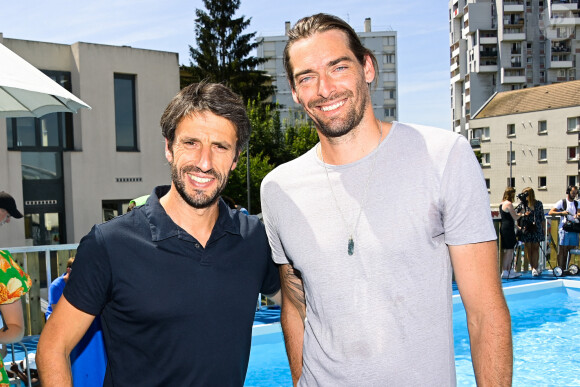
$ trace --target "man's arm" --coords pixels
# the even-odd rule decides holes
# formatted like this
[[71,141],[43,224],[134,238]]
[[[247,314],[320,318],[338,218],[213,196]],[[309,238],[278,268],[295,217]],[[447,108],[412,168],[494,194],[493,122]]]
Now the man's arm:
[[291,373],[294,385],[296,385],[302,373],[304,322],[306,315],[306,305],[302,279],[300,272],[296,270],[288,263],[279,267],[282,295],[281,321]]
[[499,278],[497,252],[497,246],[495,241],[449,247],[450,254],[459,291],[465,308],[471,345],[471,352],[476,381],[478,386],[511,386],[513,367],[511,320]]
[[71,305],[63,295],[59,301],[50,318],[47,322],[40,336],[37,348],[37,354],[36,361],[42,386],[72,386],[72,380],[69,361],[69,357],[70,353],[86,332],[95,317],[80,310]]

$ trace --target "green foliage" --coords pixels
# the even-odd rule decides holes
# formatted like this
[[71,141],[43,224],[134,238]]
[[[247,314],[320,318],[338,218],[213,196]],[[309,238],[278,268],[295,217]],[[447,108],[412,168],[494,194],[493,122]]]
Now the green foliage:
[[190,46],[190,67],[182,66],[182,87],[192,82],[197,82],[206,79],[212,82],[223,83],[242,96],[245,101],[258,98],[259,94],[266,98],[274,93],[274,88],[270,83],[270,79],[265,71],[256,70],[257,66],[267,61],[267,58],[260,58],[249,55],[258,45],[254,39],[257,32],[249,33],[243,33],[250,26],[251,18],[247,19],[243,16],[238,18],[234,17],[236,11],[240,6],[240,0],[202,0],[207,11],[196,9],[195,34],[197,48]]
[[260,185],[263,179],[270,171],[274,169],[274,165],[269,163],[269,158],[262,153],[250,156],[250,205],[247,204],[247,153],[243,152],[240,156],[236,167],[231,174],[223,194],[232,198],[235,202],[247,208],[251,214],[257,214],[261,212],[260,197]]
[[[269,105],[260,103],[259,96],[257,100],[248,101],[247,108],[247,113],[252,126],[252,132],[249,145],[250,153],[250,192],[251,200],[250,208],[252,215],[261,212],[259,192],[262,179],[277,166],[298,157],[313,147],[318,141],[318,136],[316,130],[310,121],[304,119],[285,123],[282,130],[279,111]],[[231,173],[229,182],[224,194],[234,199],[236,203],[247,207],[247,158],[245,150],[240,158],[236,169]]]

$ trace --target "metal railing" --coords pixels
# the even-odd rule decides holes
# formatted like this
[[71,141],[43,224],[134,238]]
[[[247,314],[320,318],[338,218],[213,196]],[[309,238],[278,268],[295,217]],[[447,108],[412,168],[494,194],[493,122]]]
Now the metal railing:
[[10,252],[14,259],[31,278],[32,284],[30,290],[23,298],[23,306],[25,322],[25,335],[32,335],[40,334],[44,326],[45,320],[44,312],[47,306],[48,293],[48,289],[53,279],[64,273],[68,259],[76,254],[77,244],[68,244],[64,245],[56,245],[34,246],[0,248],[0,250],[5,250]]

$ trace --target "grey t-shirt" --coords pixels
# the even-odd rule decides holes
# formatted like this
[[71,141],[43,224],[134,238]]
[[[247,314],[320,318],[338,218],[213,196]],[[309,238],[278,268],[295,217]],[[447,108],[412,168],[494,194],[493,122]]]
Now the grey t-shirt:
[[[323,163],[318,159],[315,147],[302,156],[277,168],[264,179],[261,189],[263,215],[275,262],[282,264],[290,263],[302,273],[307,304],[303,354],[303,371],[299,386],[316,386],[455,385],[455,371],[452,324],[452,269],[447,245],[461,245],[497,239],[490,213],[489,200],[481,169],[466,139],[449,131],[395,122],[388,135],[374,152],[353,163],[339,166],[327,165],[329,178],[337,200],[333,198]],[[362,202],[363,208],[354,236],[354,255],[348,255],[348,240],[360,211]],[[368,194],[364,197],[368,180]]]

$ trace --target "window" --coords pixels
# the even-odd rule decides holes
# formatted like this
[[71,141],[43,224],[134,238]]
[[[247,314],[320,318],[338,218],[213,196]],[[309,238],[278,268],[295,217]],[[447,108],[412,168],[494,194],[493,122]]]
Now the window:
[[567,176],[567,186],[577,186],[578,184],[578,176],[576,175],[569,175],[571,176]]
[[395,117],[396,109],[395,107],[385,107],[384,112],[385,110],[385,117]]
[[490,153],[481,153],[481,165],[484,166],[490,166]]
[[488,191],[489,193],[490,191],[490,180],[489,178],[485,178],[485,181],[486,187]]
[[578,159],[578,146],[567,147],[567,160],[570,161],[577,161]]
[[515,151],[507,151],[507,164],[510,165],[510,164],[512,165],[516,163],[515,156]]
[[395,99],[396,97],[396,90],[392,89],[388,89],[384,91],[386,92],[385,93],[387,97],[387,98],[391,99]]
[[569,117],[568,120],[568,129],[567,127],[568,132],[579,131],[580,117]]
[[538,189],[546,189],[547,187],[547,177],[545,176],[539,176],[538,179]]
[[507,184],[506,186],[515,188],[515,177],[509,178],[508,176],[507,180]]
[[[6,119],[7,133],[7,145],[8,149],[15,150],[37,149],[41,148],[45,150],[49,148],[53,150],[73,149],[74,145],[73,136],[72,113],[51,113],[38,118],[26,117]],[[69,91],[71,91],[70,72],[50,71],[43,71],[46,75]]]
[[507,127],[507,135],[508,137],[512,137],[515,136],[515,124],[508,124]]
[[395,44],[395,37],[391,36],[390,37],[386,37],[384,38],[384,42],[386,42],[386,45],[390,46],[394,46]]
[[541,162],[547,162],[547,149],[545,148],[541,148],[539,149],[538,150],[538,161]]
[[387,64],[394,64],[395,62],[395,55],[393,54],[388,54],[384,55],[384,63]]
[[538,134],[547,134],[547,121],[538,121]]
[[115,74],[114,79],[115,118],[116,138],[116,147],[117,151],[137,151],[136,105],[135,96],[135,75]]

